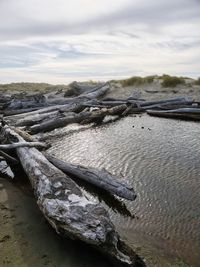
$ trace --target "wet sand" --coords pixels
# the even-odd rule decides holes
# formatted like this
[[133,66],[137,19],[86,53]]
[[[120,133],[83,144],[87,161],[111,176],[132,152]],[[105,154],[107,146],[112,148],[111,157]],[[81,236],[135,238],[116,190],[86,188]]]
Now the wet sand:
[[55,233],[48,224],[39,210],[32,192],[28,183],[21,185],[10,182],[4,178],[0,178],[0,223],[1,227],[0,234],[0,266],[5,267],[45,267],[90,267],[94,266],[98,267],[102,266],[107,267],[111,266],[101,255],[79,243],[69,240],[64,240]]

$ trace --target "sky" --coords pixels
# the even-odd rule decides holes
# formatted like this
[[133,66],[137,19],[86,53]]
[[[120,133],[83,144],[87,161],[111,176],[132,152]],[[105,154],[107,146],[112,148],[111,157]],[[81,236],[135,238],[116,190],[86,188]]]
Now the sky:
[[200,0],[81,0],[0,0],[0,83],[21,82],[46,82],[54,84],[64,84],[72,81],[121,79],[132,76],[142,76],[167,73],[173,75],[189,76],[195,78],[200,77]]

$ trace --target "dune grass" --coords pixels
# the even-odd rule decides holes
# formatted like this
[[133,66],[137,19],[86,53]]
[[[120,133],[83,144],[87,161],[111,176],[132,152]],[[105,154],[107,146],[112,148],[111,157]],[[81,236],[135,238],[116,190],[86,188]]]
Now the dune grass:
[[178,261],[179,262],[173,264],[169,264],[165,267],[191,267],[182,261]]
[[138,76],[134,76],[130,78],[121,80],[119,81],[123,87],[126,87],[135,85],[139,85],[148,84],[153,82],[156,76],[153,75],[151,76],[142,77]]
[[[121,80],[117,81],[120,82],[123,87],[134,86],[138,86],[146,84],[150,84],[156,80],[161,80],[161,86],[164,87],[175,87],[178,85],[182,84],[182,85],[186,83],[185,80],[185,79],[189,79],[187,77],[169,76],[171,75],[163,74],[162,76],[154,75],[144,77],[136,76],[131,77],[131,78]],[[200,83],[200,80],[197,82]]]
[[185,84],[185,78],[183,77],[172,76],[164,74],[165,75],[163,75],[158,78],[162,79],[161,86],[164,87],[176,87],[176,86],[181,84]]
[[66,89],[69,87],[66,85],[51,85],[47,83],[25,83],[21,82],[23,83],[16,83],[4,84],[0,84],[0,91],[3,92],[9,91],[26,92],[40,92],[44,93],[52,91],[57,91],[62,89]]

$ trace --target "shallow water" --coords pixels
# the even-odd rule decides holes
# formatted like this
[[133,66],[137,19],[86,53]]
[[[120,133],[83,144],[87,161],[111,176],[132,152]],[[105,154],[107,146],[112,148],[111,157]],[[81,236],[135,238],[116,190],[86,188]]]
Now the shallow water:
[[199,231],[200,227],[200,201],[199,197],[200,181],[200,124],[195,122],[190,122],[156,118],[145,116],[138,116],[125,118],[112,124],[109,124],[99,127],[88,129],[68,135],[56,141],[49,151],[54,153],[59,158],[67,161],[93,167],[104,168],[124,179],[128,179],[133,186],[137,194],[137,198],[134,202],[124,201],[128,210],[121,206],[121,213],[119,208],[114,207],[110,204],[108,208],[111,217],[121,235],[126,242],[138,251],[141,256],[145,257],[150,266],[168,266],[163,263],[174,262],[177,258],[192,266],[199,266],[200,256],[199,257],[200,237]]

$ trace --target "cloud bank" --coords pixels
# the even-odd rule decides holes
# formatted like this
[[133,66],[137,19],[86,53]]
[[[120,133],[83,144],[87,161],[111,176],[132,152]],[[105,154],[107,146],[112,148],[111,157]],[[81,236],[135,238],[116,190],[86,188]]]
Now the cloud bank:
[[137,75],[161,74],[165,73],[195,77],[200,76],[200,15],[200,0],[162,0],[158,1],[132,0],[75,0],[71,1],[61,0],[17,0],[0,0],[0,15],[1,19],[0,30],[0,83],[23,81],[59,83],[67,83],[74,80],[80,80],[95,79],[100,80],[115,79]]

